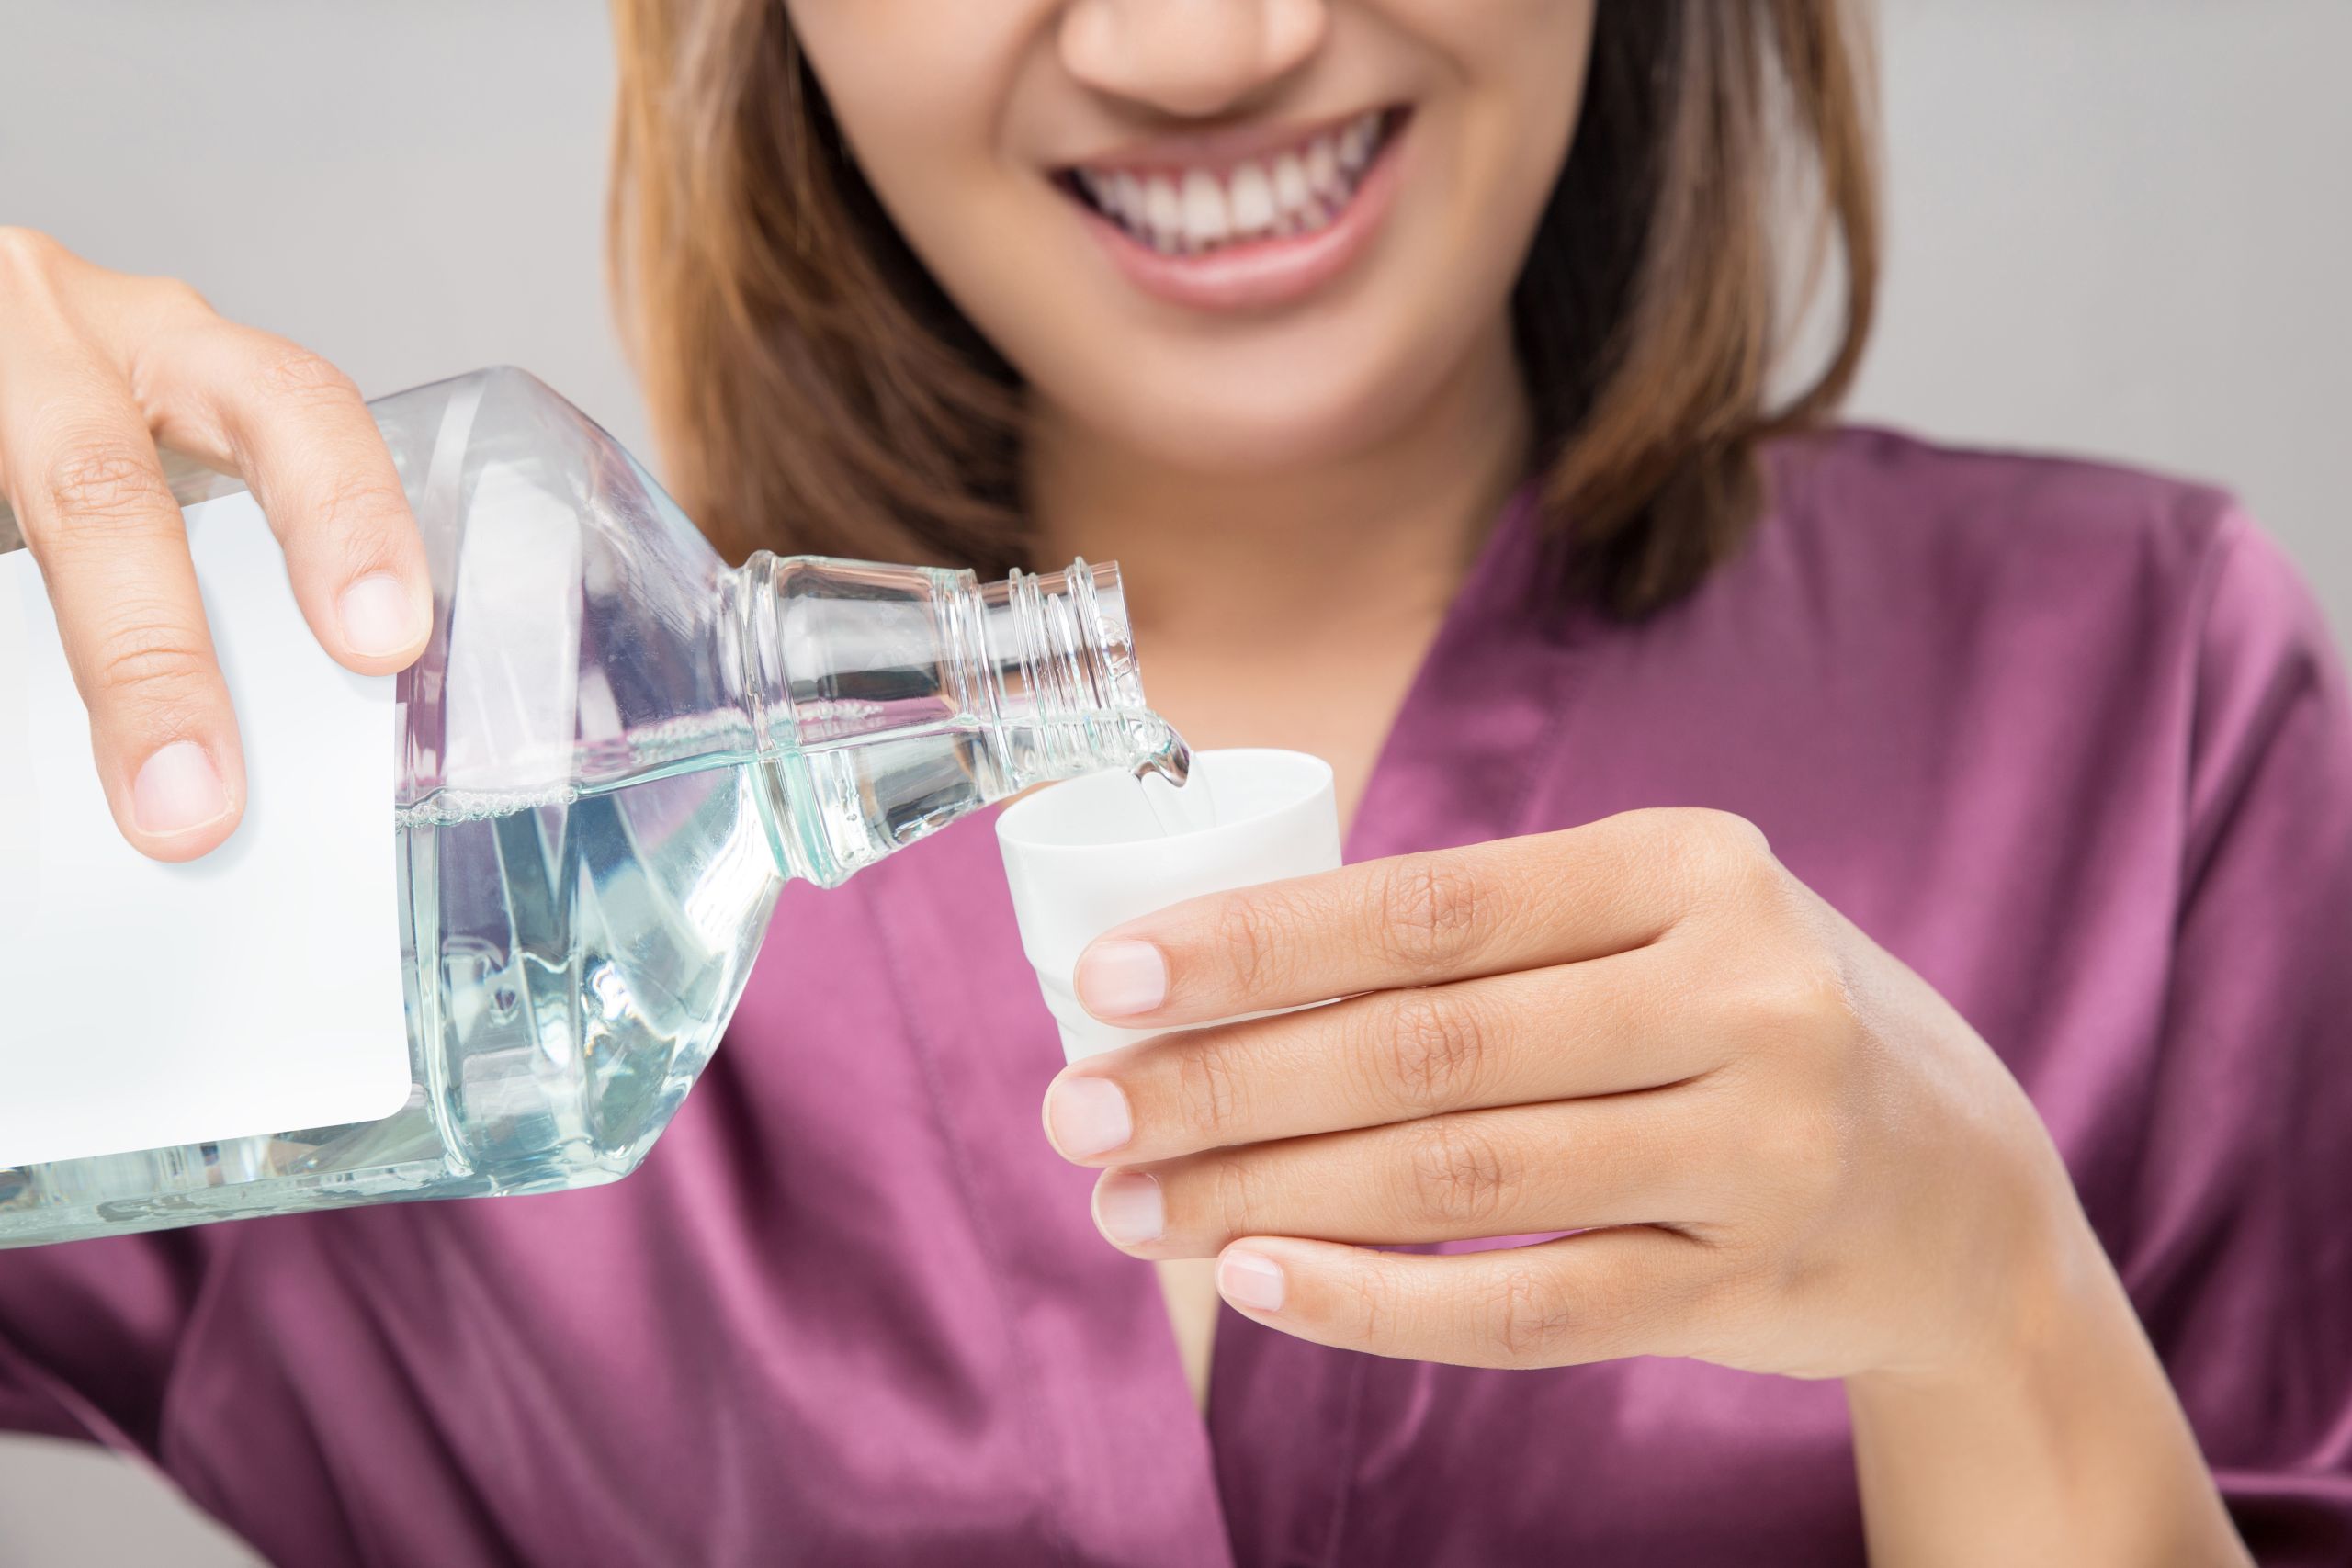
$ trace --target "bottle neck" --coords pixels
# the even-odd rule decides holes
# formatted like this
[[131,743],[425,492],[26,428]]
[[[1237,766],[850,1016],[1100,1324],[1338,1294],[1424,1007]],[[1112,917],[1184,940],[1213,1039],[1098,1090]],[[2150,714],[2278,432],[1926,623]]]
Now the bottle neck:
[[969,572],[760,554],[727,580],[721,658],[752,728],[777,861],[786,874],[830,885],[963,815],[1042,783],[1113,769],[1182,778],[1190,762],[1180,738],[1147,706],[1117,568],[1077,562],[1068,570],[982,584]]
[[1120,573],[1115,564],[1091,565],[1080,558],[1066,570],[1043,575],[1014,571],[1007,580],[974,585],[965,602],[978,612],[967,623],[959,658],[973,676],[975,711],[990,712],[1012,743],[1010,794],[1036,784],[1117,767],[1161,773],[1180,779],[1190,764],[1182,740],[1148,708],[1134,649]]

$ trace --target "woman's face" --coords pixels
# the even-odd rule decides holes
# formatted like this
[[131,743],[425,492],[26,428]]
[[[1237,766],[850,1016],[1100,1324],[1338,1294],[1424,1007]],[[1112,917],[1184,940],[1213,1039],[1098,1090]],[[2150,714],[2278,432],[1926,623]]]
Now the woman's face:
[[1594,0],[789,0],[790,17],[865,175],[933,276],[1057,416],[1159,461],[1193,470],[1238,471],[1340,458],[1393,436],[1474,354],[1495,351],[1514,281],[1565,156],[1580,104]]

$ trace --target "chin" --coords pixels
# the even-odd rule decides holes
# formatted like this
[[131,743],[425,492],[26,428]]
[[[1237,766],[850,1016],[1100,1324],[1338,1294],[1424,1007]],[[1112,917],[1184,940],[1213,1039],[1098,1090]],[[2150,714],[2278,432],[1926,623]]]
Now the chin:
[[1349,366],[1339,353],[1295,349],[1271,366],[1252,355],[1237,363],[1203,365],[1200,355],[1170,355],[1159,373],[1099,378],[1094,394],[1063,403],[1066,409],[1094,412],[1078,420],[1101,439],[1170,468],[1201,474],[1264,477],[1345,463],[1394,440],[1429,399],[1437,378],[1366,361]]
[[1195,472],[1224,477],[1265,479],[1344,462],[1373,448],[1378,436],[1363,420],[1323,411],[1295,410],[1274,415],[1241,416],[1227,409],[1215,417],[1188,420],[1182,440],[1164,440],[1165,424],[1151,426],[1154,440],[1138,431],[1138,446],[1157,461]]

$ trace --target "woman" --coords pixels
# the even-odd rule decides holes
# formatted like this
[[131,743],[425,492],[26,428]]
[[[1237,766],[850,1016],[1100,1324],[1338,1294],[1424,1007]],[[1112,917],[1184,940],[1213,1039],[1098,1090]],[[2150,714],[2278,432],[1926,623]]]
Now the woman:
[[[1101,1016],[1160,1028],[1342,995],[1337,1006],[1173,1037],[1059,1072],[983,829],[946,833],[828,896],[793,890],[719,1060],[647,1169],[616,1188],[517,1203],[406,1206],[55,1248],[0,1263],[0,1415],[152,1454],[199,1501],[284,1562],[2338,1562],[2352,1551],[2352,1262],[2344,935],[2352,926],[2352,705],[2309,597],[2223,496],[2115,470],[1809,430],[1846,382],[1870,318],[1873,203],[1850,24],[1833,0],[625,0],[615,235],[649,392],[681,499],[726,544],[974,563],[1115,557],[1126,568],[1155,701],[1197,744],[1293,744],[1335,762],[1351,826],[1350,871],[1169,910],[1091,948],[1079,985]],[[115,276],[17,234],[0,298],[0,458],[92,708],[97,768],[130,840],[165,859],[201,854],[232,830],[245,780],[150,434],[233,464],[255,483],[321,641],[356,670],[398,669],[424,640],[426,592],[397,485],[346,381],[281,341],[218,321],[181,285]],[[1838,346],[1808,390],[1776,402],[1788,270],[1778,198],[1804,175],[1827,214],[1798,273],[1841,256]]]

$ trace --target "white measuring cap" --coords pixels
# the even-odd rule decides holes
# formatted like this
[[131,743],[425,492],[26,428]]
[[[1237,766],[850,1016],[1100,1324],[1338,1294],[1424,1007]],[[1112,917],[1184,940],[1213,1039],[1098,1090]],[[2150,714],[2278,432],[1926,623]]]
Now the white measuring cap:
[[1115,926],[1183,900],[1219,891],[1334,870],[1342,863],[1332,769],[1312,755],[1278,750],[1227,750],[1194,753],[1187,795],[1204,784],[1215,808],[1214,825],[1172,834],[1164,830],[1135,779],[1106,773],[1056,784],[1017,802],[1000,816],[997,827],[1024,953],[1034,966],[1070,1062],[1154,1034],[1097,1021],[1077,1000],[1072,984],[1076,961],[1088,942]]

